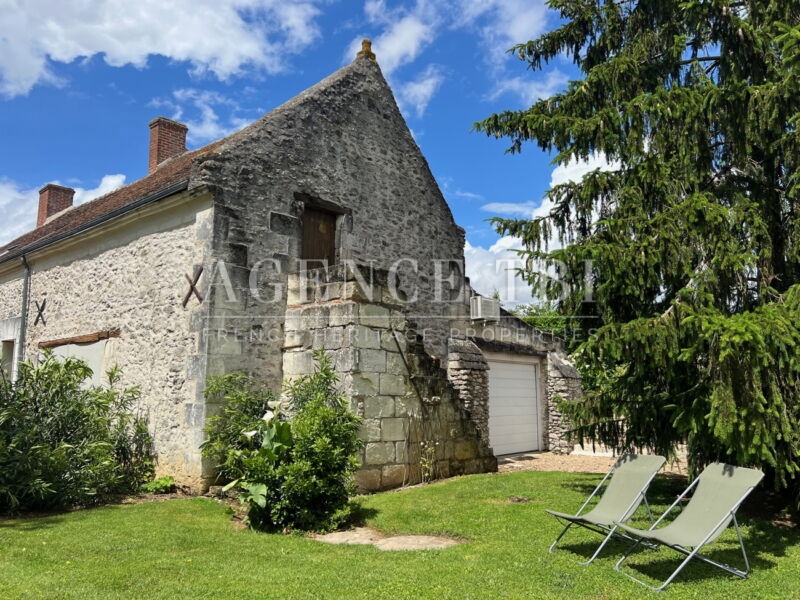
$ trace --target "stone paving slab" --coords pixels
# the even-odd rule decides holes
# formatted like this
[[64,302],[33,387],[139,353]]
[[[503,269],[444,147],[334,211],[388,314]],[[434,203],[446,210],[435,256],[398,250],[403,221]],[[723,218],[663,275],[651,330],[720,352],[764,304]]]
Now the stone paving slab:
[[461,543],[454,539],[436,536],[411,535],[393,536],[384,536],[378,532],[369,528],[360,527],[351,530],[335,532],[323,535],[315,536],[316,540],[324,543],[339,544],[373,545],[380,550],[389,551],[416,550],[441,549],[457,545]]

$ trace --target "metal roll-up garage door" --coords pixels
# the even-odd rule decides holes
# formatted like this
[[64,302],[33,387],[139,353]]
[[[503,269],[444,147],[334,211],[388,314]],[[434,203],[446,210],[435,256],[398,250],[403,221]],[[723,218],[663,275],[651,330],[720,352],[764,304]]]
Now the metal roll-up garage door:
[[496,455],[541,450],[540,422],[540,361],[537,357],[507,353],[484,352],[489,365],[489,431],[490,443]]

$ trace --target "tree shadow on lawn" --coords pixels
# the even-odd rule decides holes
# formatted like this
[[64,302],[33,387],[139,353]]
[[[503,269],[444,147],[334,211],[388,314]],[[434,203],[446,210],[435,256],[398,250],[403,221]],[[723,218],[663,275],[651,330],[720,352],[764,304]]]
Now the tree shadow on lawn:
[[[652,506],[662,505],[669,506],[686,487],[688,483],[687,476],[673,473],[659,473],[649,486],[647,492],[648,503]],[[563,488],[575,491],[578,495],[583,497],[582,503],[594,490],[602,478],[602,475],[581,473],[576,475],[576,480],[562,484]]]
[[[787,549],[800,544],[800,530],[793,524],[775,519],[776,513],[769,511],[765,514],[763,497],[766,492],[756,490],[743,504],[737,515],[747,553],[752,569],[768,570],[777,566],[777,559],[787,556]],[[663,547],[657,551],[643,548],[635,553],[625,565],[655,579],[665,580],[684,557],[674,550]],[[688,484],[686,476],[675,474],[659,474],[648,489],[647,496],[655,520],[671,505]],[[734,533],[725,533],[726,539],[716,541],[700,551],[714,560],[740,568],[743,563],[740,549]],[[581,560],[586,560],[602,541],[601,535],[595,534],[596,541],[562,542],[558,548],[575,553]],[[700,566],[686,566],[687,575],[680,576],[688,580],[718,577],[725,572],[701,561],[694,561]],[[561,486],[573,491],[587,499],[600,479],[587,476]],[[599,557],[622,556],[632,545],[623,540],[612,539]],[[635,526],[642,528],[650,527],[641,507],[636,515]],[[578,506],[572,507],[551,507],[566,512],[577,510]],[[662,552],[664,558],[653,559],[653,552]],[[637,560],[637,556],[647,557],[649,553],[650,561]],[[586,531],[579,528],[573,528],[579,531]]]
[[64,519],[64,513],[42,513],[36,514],[31,513],[18,516],[0,516],[0,530],[34,531],[51,528],[63,523]]
[[[638,576],[644,576],[656,585],[666,579],[678,566],[685,556],[667,547],[661,547],[656,550],[641,547],[624,563],[623,568]],[[785,537],[776,532],[768,546],[756,536],[743,535],[752,571],[767,571],[777,566],[777,559],[786,555],[785,549],[787,545]],[[701,553],[715,561],[741,569],[744,565],[740,549],[737,541],[731,539],[717,542],[704,548]],[[679,577],[683,581],[701,581],[731,576],[720,569],[694,559],[681,573]],[[556,552],[562,551],[572,553],[577,561],[582,561],[589,558],[603,539],[598,535],[596,541],[584,541],[560,544]],[[612,539],[597,558],[614,564],[630,549],[632,544],[623,540]]]
[[379,513],[378,509],[365,507],[360,499],[351,500],[350,508],[351,512],[347,521],[342,528],[346,529],[352,527],[362,527],[367,526],[368,521],[375,518]]

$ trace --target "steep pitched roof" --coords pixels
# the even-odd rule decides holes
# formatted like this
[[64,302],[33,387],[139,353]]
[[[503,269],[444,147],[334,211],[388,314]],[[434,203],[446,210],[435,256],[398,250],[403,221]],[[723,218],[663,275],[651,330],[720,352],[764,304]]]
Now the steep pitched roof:
[[[340,69],[325,79],[274,109],[240,131],[195,150],[188,151],[161,164],[156,171],[132,183],[91,201],[68,209],[43,225],[0,247],[0,264],[21,256],[28,252],[80,233],[106,220],[150,202],[159,200],[187,187],[193,165],[198,158],[217,151],[227,143],[246,133],[250,128],[259,126],[272,115],[281,113],[303,98],[319,93],[340,79],[354,66],[355,62]],[[359,60],[369,60],[368,56]]]

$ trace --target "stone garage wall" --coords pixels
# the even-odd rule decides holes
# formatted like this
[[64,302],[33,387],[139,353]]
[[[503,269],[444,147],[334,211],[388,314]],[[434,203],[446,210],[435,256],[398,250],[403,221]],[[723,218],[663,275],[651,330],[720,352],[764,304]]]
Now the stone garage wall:
[[448,355],[448,378],[457,392],[462,405],[469,414],[479,433],[481,438],[485,443],[489,445],[489,387],[488,374],[489,366],[483,353],[472,341],[451,338],[449,342]]
[[496,460],[469,414],[462,406],[458,392],[449,382],[446,371],[425,352],[424,345],[405,316],[380,283],[371,286],[372,299],[353,281],[333,281],[329,278],[312,294],[300,298],[298,276],[293,276],[290,282],[289,308],[287,312],[283,364],[284,376],[288,378],[314,372],[313,351],[321,348],[329,353],[341,377],[342,391],[350,400],[352,409],[364,419],[361,434],[365,444],[360,457],[361,466],[356,478],[361,491],[376,491],[418,482],[423,478],[422,465],[424,447],[431,448],[431,472],[426,476],[439,477],[496,470]]
[[550,352],[548,356],[547,367],[547,421],[549,425],[547,441],[551,452],[569,454],[573,449],[573,445],[567,441],[565,433],[570,427],[569,423],[559,410],[557,406],[559,401],[576,401],[582,396],[581,377],[576,368],[564,357],[555,352]]

